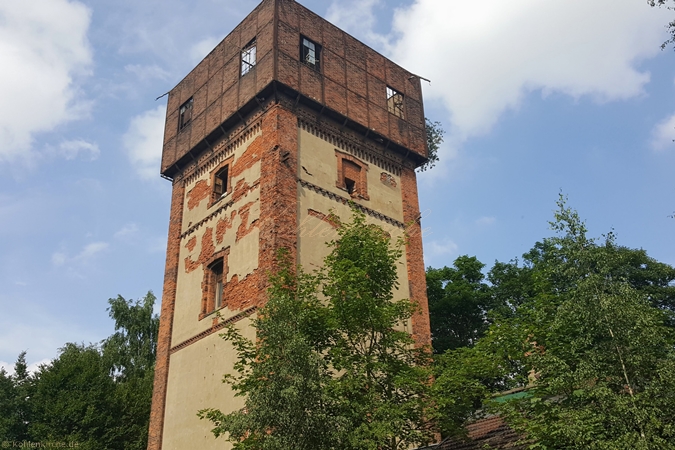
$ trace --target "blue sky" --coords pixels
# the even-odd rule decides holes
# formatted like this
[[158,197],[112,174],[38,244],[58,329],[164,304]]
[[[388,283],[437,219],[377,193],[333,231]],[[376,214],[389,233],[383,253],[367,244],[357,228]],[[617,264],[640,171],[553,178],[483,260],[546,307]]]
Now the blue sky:
[[[438,167],[419,176],[426,264],[436,267],[450,264],[461,254],[475,255],[488,265],[518,257],[546,235],[559,191],[566,193],[595,236],[614,228],[622,245],[643,248],[654,258],[675,265],[675,199],[675,51],[659,49],[673,12],[650,8],[641,0],[524,0],[468,2],[457,0],[306,0],[300,2],[411,71],[433,81],[424,84],[426,116],[442,123],[447,132]],[[98,342],[113,331],[106,310],[109,297],[141,298],[149,289],[161,296],[171,184],[158,176],[166,98],[154,100],[175,86],[258,2],[250,0],[25,0],[0,3],[0,318],[0,364],[9,367],[23,349],[32,365],[52,359],[65,342]]]

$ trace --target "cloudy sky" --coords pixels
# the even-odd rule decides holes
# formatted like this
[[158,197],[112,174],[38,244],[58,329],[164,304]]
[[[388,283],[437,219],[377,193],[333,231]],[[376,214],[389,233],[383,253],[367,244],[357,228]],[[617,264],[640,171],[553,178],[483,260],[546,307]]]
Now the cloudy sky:
[[[673,12],[649,8],[643,0],[482,0],[306,0],[302,3],[416,74],[432,80],[424,84],[426,115],[447,130],[439,166],[420,175],[426,265],[450,265],[459,254],[475,255],[487,265],[517,257],[550,232],[547,227],[559,192],[566,193],[595,236],[614,229],[621,244],[645,249],[655,258],[675,265],[675,198],[675,52],[660,49]],[[98,342],[113,331],[106,310],[108,298],[119,295],[136,299],[150,290],[161,295],[171,184],[158,176],[166,98],[154,100],[172,88],[258,3],[254,0],[13,0],[0,2],[0,364],[9,367],[23,349],[32,365],[51,359],[65,342]]]

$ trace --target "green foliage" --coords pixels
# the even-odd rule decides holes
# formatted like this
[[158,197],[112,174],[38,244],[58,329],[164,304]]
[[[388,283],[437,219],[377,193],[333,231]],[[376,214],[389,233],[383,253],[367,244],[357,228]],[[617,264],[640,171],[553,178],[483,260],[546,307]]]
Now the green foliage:
[[4,369],[0,369],[0,436],[8,440],[19,441],[26,439],[28,436],[28,425],[31,420],[31,405],[28,400],[33,396],[35,382],[35,378],[28,371],[25,357],[27,353],[24,351],[19,355],[15,364],[15,370],[13,375],[8,375]]
[[504,374],[523,385],[531,383],[528,396],[493,405],[514,426],[536,441],[539,448],[620,449],[675,449],[675,421],[671,412],[675,409],[674,342],[672,328],[667,326],[668,312],[656,307],[649,289],[640,291],[631,258],[635,253],[617,247],[610,232],[601,246],[586,236],[586,228],[576,212],[566,207],[562,197],[552,227],[559,235],[548,240],[536,258],[532,258],[538,289],[534,296],[522,302],[512,317],[494,324],[490,329],[487,338],[476,346],[479,351],[486,351],[496,339],[507,355]]
[[428,395],[431,374],[428,364],[428,350],[416,348],[410,335],[400,328],[415,312],[415,305],[407,300],[393,300],[392,293],[397,284],[396,265],[401,255],[400,245],[391,247],[388,235],[378,227],[366,224],[363,214],[354,211],[353,221],[340,226],[337,239],[329,244],[332,249],[323,268],[313,274],[295,273],[289,260],[281,257],[281,270],[271,278],[268,302],[254,322],[257,334],[256,344],[245,339],[232,327],[223,336],[233,344],[238,356],[234,374],[225,378],[239,396],[246,396],[245,410],[227,414],[214,409],[200,411],[199,415],[214,422],[214,436],[226,435],[236,449],[402,449],[429,441],[431,434]]
[[38,379],[34,395],[31,402],[34,410],[30,431],[31,440],[38,442],[42,441],[79,442],[79,448],[90,449],[122,449],[124,444],[118,440],[118,432],[123,424],[119,421],[121,406],[115,395],[115,382],[109,375],[109,368],[105,363],[103,356],[96,347],[79,345],[70,343],[61,349],[59,357],[50,364],[42,368],[36,375]]
[[443,142],[444,131],[440,122],[433,122],[426,118],[425,117],[427,147],[428,151],[428,160],[420,167],[420,171],[425,171],[434,167],[439,160],[439,156],[438,154],[440,147]]
[[489,286],[484,281],[485,277],[482,272],[484,265],[474,257],[465,256],[457,257],[452,268],[446,267],[439,269],[428,268],[426,272],[427,287],[433,347],[435,353],[442,353],[449,349],[454,349],[471,345],[480,337],[488,327],[487,314],[488,310],[493,309],[494,305]]
[[15,366],[15,374],[11,376],[0,370],[0,437],[7,440],[41,442],[54,441],[79,443],[79,449],[127,449],[140,450],[146,448],[153,378],[158,319],[152,312],[155,298],[150,291],[144,299],[134,302],[122,298],[110,299],[109,314],[115,321],[116,332],[99,346],[68,343],[61,349],[58,357],[50,363],[42,366],[34,375],[28,373],[25,361],[25,352],[20,355]]
[[[664,49],[670,44],[675,44],[675,19],[666,25],[671,37],[663,43],[661,47]],[[675,10],[675,6],[672,6],[668,0],[647,0],[648,4],[653,7],[664,7],[671,11]]]
[[[673,325],[675,269],[648,257],[643,250],[630,249],[616,245],[614,233],[610,233],[601,240],[591,239],[577,213],[566,206],[562,196],[551,227],[558,235],[539,242],[523,258],[523,262],[496,263],[488,275],[492,299],[491,324],[483,336],[471,347],[448,351],[437,358],[434,393],[441,415],[441,427],[448,434],[460,434],[462,423],[485,410],[502,414],[510,424],[532,440],[531,448],[552,449],[675,449],[675,346]],[[515,387],[527,388],[526,395],[502,397],[497,401],[486,401],[493,395]]]

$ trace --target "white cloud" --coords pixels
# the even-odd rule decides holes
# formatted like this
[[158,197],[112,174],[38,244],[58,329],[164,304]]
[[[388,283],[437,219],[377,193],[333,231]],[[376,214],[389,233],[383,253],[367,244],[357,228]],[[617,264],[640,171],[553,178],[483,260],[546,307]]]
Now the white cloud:
[[80,261],[88,261],[97,254],[105,250],[109,247],[109,244],[105,242],[95,242],[93,243],[87,244],[84,248],[74,259]]
[[370,45],[382,48],[389,49],[389,39],[385,36],[378,34],[374,31],[376,25],[377,19],[375,10],[382,6],[382,0],[343,0],[341,1],[333,1],[329,7],[326,16],[327,20],[344,30],[354,35],[358,35],[363,40]]
[[219,39],[215,37],[209,37],[199,41],[191,47],[189,53],[191,61],[195,64],[199,63],[202,59],[208,55],[218,44],[222,39],[222,38]]
[[652,131],[652,136],[651,145],[653,149],[661,151],[668,149],[675,149],[675,126],[675,113],[657,124]]
[[429,254],[428,256],[433,257],[445,255],[449,255],[456,254],[459,248],[455,242],[448,238],[441,241],[432,241],[428,242],[428,245],[425,245],[425,252]]
[[114,236],[115,238],[123,240],[128,239],[138,234],[139,228],[135,223],[129,223],[115,233]]
[[170,73],[163,69],[157,65],[147,65],[131,64],[124,67],[126,71],[135,75],[142,81],[152,80],[157,79],[162,80],[166,80],[170,78]]
[[56,252],[52,254],[52,259],[51,257],[52,264],[58,267],[63,266],[66,262],[68,258],[66,254],[62,252]]
[[618,2],[611,0],[552,0],[543,2],[538,0],[488,0],[480,2],[470,2],[455,0],[417,0],[410,6],[396,10],[392,34],[396,38],[391,57],[409,70],[431,79],[433,83],[424,87],[428,99],[441,101],[451,115],[451,133],[463,139],[489,131],[504,111],[517,108],[525,94],[538,90],[544,95],[560,93],[574,97],[589,96],[599,102],[621,100],[641,95],[651,75],[637,68],[637,63],[660,52],[659,44],[665,40],[664,25],[668,20],[667,11],[651,8],[640,2]]
[[475,221],[475,224],[479,226],[486,226],[494,224],[496,222],[496,218],[491,216],[483,216],[485,217],[481,217]]
[[[46,365],[51,363],[52,359],[46,358],[29,364],[28,363],[27,370],[30,373],[35,373],[39,369],[41,365]],[[0,361],[0,368],[4,368],[8,375],[14,375],[15,371],[15,363],[8,363],[4,361]]]
[[109,248],[109,244],[105,242],[94,242],[88,244],[76,255],[70,258],[67,253],[63,251],[53,253],[51,259],[53,266],[60,267],[68,263],[77,263],[82,264],[90,262],[95,256]]
[[34,153],[31,149],[34,133],[52,130],[60,124],[80,117],[86,107],[85,102],[79,101],[75,81],[78,76],[88,75],[92,59],[92,53],[86,35],[90,23],[91,11],[80,2],[65,0],[33,0],[29,1],[0,1],[0,60],[2,64],[0,77],[0,161],[29,160]]
[[63,141],[53,153],[68,160],[74,159],[81,154],[89,154],[89,159],[94,160],[100,156],[100,151],[98,144],[89,142],[81,139],[74,139],[76,140]]
[[147,180],[158,179],[163,141],[163,134],[165,121],[166,109],[166,105],[161,105],[154,109],[146,111],[140,115],[133,117],[127,131],[123,137],[123,144],[127,152],[130,161],[140,177]]

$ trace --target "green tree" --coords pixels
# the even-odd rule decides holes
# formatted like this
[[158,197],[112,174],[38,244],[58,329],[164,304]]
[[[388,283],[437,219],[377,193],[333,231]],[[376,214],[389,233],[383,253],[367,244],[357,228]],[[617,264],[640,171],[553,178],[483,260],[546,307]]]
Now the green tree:
[[26,361],[26,351],[20,353],[15,364],[14,374],[10,376],[4,369],[0,369],[0,437],[6,440],[17,441],[21,441],[28,438],[28,427],[32,420],[31,402],[30,401],[33,395],[35,384],[35,377],[28,372]]
[[34,375],[28,372],[25,360],[25,352],[20,355],[15,366],[15,374],[11,376],[0,370],[0,437],[11,440],[78,442],[82,449],[146,449],[158,326],[158,317],[153,314],[154,295],[150,292],[140,301],[126,300],[120,296],[109,300],[109,315],[114,320],[116,332],[98,346],[68,343],[61,349],[58,357],[50,363],[42,366]]
[[611,232],[601,246],[586,236],[586,228],[575,211],[569,209],[561,198],[552,228],[560,234],[546,241],[537,263],[534,276],[537,292],[518,306],[513,316],[496,321],[476,347],[476,351],[493,360],[502,368],[502,380],[509,380],[512,385],[530,385],[527,396],[492,405],[516,428],[535,441],[538,448],[601,449],[673,449],[675,440],[675,359],[673,331],[666,323],[670,316],[669,311],[654,306],[654,296],[637,288],[635,274],[618,268],[632,267],[623,257],[634,254],[618,247]]
[[226,434],[236,449],[403,449],[431,440],[432,434],[429,419],[433,416],[428,399],[430,383],[429,350],[415,347],[412,337],[401,328],[411,317],[417,307],[408,300],[393,300],[393,291],[397,284],[396,265],[401,255],[401,244],[391,247],[388,235],[377,226],[366,224],[363,214],[354,211],[353,220],[338,227],[339,238],[329,244],[332,250],[321,270],[310,275],[293,269],[288,259],[272,279],[268,302],[254,322],[257,334],[257,343],[249,342],[232,328],[223,336],[233,343],[238,355],[237,374],[226,378],[238,395],[246,397],[246,408],[226,415],[215,409],[203,410],[198,414],[213,421],[215,437]]
[[428,153],[428,160],[420,167],[420,171],[425,171],[434,167],[439,160],[439,156],[438,152],[443,141],[444,131],[440,122],[433,122],[425,117],[426,138]]
[[126,300],[121,296],[109,300],[109,315],[115,322],[115,333],[102,342],[101,350],[111,375],[115,380],[116,396],[121,406],[121,421],[123,425],[119,432],[119,439],[124,442],[124,448],[128,450],[142,450],[147,448],[147,441],[156,356],[156,352],[159,324],[159,317],[152,312],[156,298],[152,292],[148,292],[145,297],[136,301]]
[[[670,44],[675,44],[675,19],[666,25],[671,37],[662,44],[662,49],[664,49]],[[675,6],[672,6],[668,0],[647,0],[648,4],[653,7],[664,7],[670,10],[675,10]]]
[[490,288],[484,281],[485,277],[482,272],[484,265],[477,258],[465,255],[457,258],[454,262],[452,269],[446,266],[441,269],[428,268],[426,272],[427,287],[433,348],[435,353],[442,353],[447,350],[471,345],[482,335],[489,325],[487,318],[487,312],[495,307]]
[[42,441],[79,442],[79,448],[90,449],[124,449],[119,433],[124,424],[120,421],[121,413],[121,405],[116,396],[115,380],[109,375],[110,369],[97,347],[69,343],[62,348],[58,358],[48,365],[41,368],[36,375],[38,379],[32,403],[34,414],[30,429],[31,441]]

